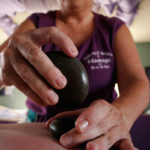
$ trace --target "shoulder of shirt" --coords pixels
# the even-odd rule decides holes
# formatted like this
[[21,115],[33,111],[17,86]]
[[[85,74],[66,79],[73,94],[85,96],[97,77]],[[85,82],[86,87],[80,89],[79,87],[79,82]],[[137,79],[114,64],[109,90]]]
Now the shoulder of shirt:
[[30,15],[33,16],[47,16],[52,15],[56,13],[56,11],[50,11],[46,12],[45,13],[43,12],[36,12]]
[[117,24],[125,24],[122,20],[117,17],[109,17],[101,14],[95,13],[95,14],[97,18],[98,23],[102,24],[100,25],[111,26],[115,26]]

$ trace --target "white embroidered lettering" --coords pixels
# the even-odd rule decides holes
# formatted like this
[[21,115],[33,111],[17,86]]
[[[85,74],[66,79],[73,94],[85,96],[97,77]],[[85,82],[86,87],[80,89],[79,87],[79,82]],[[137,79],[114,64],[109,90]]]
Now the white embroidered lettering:
[[91,53],[82,59],[90,66],[91,70],[105,69],[109,69],[110,68],[110,64],[112,60],[113,54],[109,52],[97,51],[93,51],[95,52],[91,52]]

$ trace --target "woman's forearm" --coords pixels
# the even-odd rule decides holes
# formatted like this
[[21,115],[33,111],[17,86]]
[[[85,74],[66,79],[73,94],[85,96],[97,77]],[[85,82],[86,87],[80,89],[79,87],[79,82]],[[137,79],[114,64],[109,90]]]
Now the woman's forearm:
[[149,102],[149,85],[148,81],[144,81],[140,80],[142,81],[134,81],[129,84],[125,87],[124,88],[121,92],[119,97],[113,102],[113,106],[114,105],[119,108],[119,109],[124,115],[126,119],[127,123],[127,124],[129,128],[130,129],[132,125],[137,118],[144,110],[148,104]]

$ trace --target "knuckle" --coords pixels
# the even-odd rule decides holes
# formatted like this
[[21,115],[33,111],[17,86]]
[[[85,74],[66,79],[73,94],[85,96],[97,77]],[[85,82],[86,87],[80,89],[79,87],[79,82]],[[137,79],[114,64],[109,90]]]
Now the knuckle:
[[1,78],[2,82],[1,80],[2,84],[9,86],[7,85],[11,85],[11,83],[10,79],[7,74],[6,72],[2,72]]
[[93,105],[97,105],[95,106],[99,105],[103,107],[104,107],[104,108],[109,110],[111,106],[106,100],[100,99],[102,100],[96,100],[90,104]]
[[46,92],[47,90],[44,85],[42,85],[42,84],[38,86],[36,92],[37,90],[38,95],[43,99],[44,99],[48,98],[46,96]]
[[113,108],[111,112],[116,121],[121,123],[121,120],[123,120],[123,117],[120,111],[114,107]]
[[9,45],[7,48],[6,46],[6,50],[5,48],[3,55],[2,53],[1,61],[3,65],[4,64],[8,61],[9,63],[9,60],[13,57],[14,53],[16,50],[17,49],[12,49]]
[[110,134],[106,134],[106,139],[107,143],[109,146],[112,145],[113,140],[113,136]]
[[55,73],[56,67],[52,66],[48,68],[46,74],[51,75],[54,71]]
[[114,111],[114,114],[113,114],[117,121],[122,120],[122,118],[121,113],[120,113],[116,111]]
[[58,32],[59,32],[58,28],[54,27],[50,27],[50,28],[47,29],[49,30],[46,30],[48,34],[50,37],[51,38],[53,38],[52,34],[53,35],[54,35]]
[[65,35],[63,39],[62,40],[64,46],[67,47],[71,47],[71,45],[72,43],[70,38]]
[[119,130],[121,134],[121,137],[119,138],[124,139],[128,138],[129,133],[128,132],[126,128],[124,127],[126,126],[119,126],[118,132]]
[[[33,90],[29,88],[25,88],[25,86],[22,87],[18,86],[20,87],[16,87],[19,89],[28,97],[32,99],[31,100],[35,102],[37,104],[41,106],[46,106],[46,105],[39,96],[32,91]],[[38,110],[40,108],[37,107],[36,109]],[[20,89],[20,88],[21,88],[22,89]]]
[[102,103],[100,104],[107,108],[110,108],[110,104],[105,100],[101,100],[98,102]]
[[21,80],[16,80],[15,82],[15,86],[20,88],[17,88],[22,90],[20,91],[24,91],[24,90],[28,91],[27,87],[25,90],[25,86],[24,82],[19,81]]
[[52,79],[50,80],[54,80],[59,76],[60,72],[53,64],[51,67],[50,66],[48,70],[47,68],[46,75],[50,78]]
[[34,62],[38,61],[41,57],[41,52],[38,48],[34,47],[32,47],[28,49],[28,54],[27,59],[32,62]]
[[7,76],[8,71],[6,65],[5,67],[3,66],[1,70],[2,74],[2,76],[5,76],[3,77]]
[[58,30],[56,27],[53,26],[49,28],[48,32],[50,33]]
[[11,55],[11,51],[7,50],[5,51],[4,52],[3,57],[4,59],[8,59]]
[[38,29],[29,29],[23,33],[25,34],[24,35],[31,37],[29,36],[37,30]]
[[49,31],[50,34],[52,34],[56,32],[60,32],[60,31],[57,27],[53,26],[51,27],[50,27],[48,31]]
[[25,68],[21,69],[19,73],[20,75],[25,81],[28,80],[29,72],[29,68],[27,67],[23,67]]
[[90,106],[95,105],[97,105],[97,102],[100,100],[96,100],[92,102],[91,102]]
[[37,91],[40,95],[44,92],[42,91],[45,91],[45,89],[43,85],[41,84],[42,85],[38,85],[37,87]]
[[[24,93],[34,101],[35,101],[35,98],[37,102],[39,99],[40,98],[36,95],[35,94],[31,89],[27,89],[29,90],[24,90]],[[23,86],[23,88],[24,88],[24,87]]]
[[106,133],[107,131],[106,125],[102,120],[102,122],[98,124],[98,128],[102,133]]
[[15,45],[21,42],[21,36],[19,35],[15,35],[17,36],[14,36],[9,40],[10,44]]

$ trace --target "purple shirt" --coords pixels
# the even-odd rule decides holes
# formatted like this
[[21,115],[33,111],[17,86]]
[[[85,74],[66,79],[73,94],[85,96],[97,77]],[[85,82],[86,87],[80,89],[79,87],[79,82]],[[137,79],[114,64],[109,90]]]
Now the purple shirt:
[[[111,102],[116,99],[117,95],[114,89],[114,86],[116,82],[116,76],[114,52],[113,53],[114,41],[115,35],[117,31],[121,26],[124,22],[117,18],[113,17],[114,18],[109,18],[102,15],[99,15],[94,13],[95,19],[95,28],[93,33],[85,43],[83,43],[79,48],[78,46],[79,53],[77,57],[83,64],[85,67],[87,71],[89,79],[89,93],[86,99],[83,103],[83,104],[77,107],[72,108],[72,110],[75,109],[86,107],[93,101],[97,99],[104,99],[108,101],[109,102]],[[38,119],[38,121],[45,121],[56,114],[60,112],[65,111],[65,108],[62,107],[57,105],[53,106],[49,106],[45,108],[44,107],[40,107],[34,103],[34,102],[29,99],[28,99],[26,105],[27,103],[28,108],[31,109],[39,114]],[[46,14],[40,13],[34,14],[29,17],[30,21],[31,19],[37,28],[47,27],[52,26],[56,26],[56,13],[55,11],[53,12],[49,12]],[[52,44],[47,44],[43,46],[43,51],[46,52],[53,50],[60,51],[59,47],[51,43]]]

